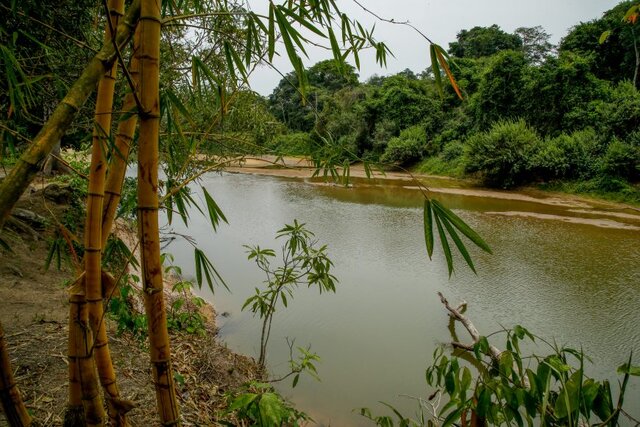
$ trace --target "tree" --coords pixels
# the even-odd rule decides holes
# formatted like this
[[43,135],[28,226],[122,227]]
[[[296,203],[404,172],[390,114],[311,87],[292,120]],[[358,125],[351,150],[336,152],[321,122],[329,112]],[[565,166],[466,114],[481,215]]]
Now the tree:
[[463,30],[458,33],[456,37],[457,41],[449,43],[449,53],[458,58],[477,58],[494,55],[496,53],[503,50],[520,50],[523,46],[523,40],[516,34],[508,34],[495,24],[489,27],[482,27],[476,26],[469,30]]
[[303,96],[294,84],[297,80],[295,72],[289,73],[282,79],[269,97],[270,110],[274,116],[287,125],[292,130],[310,132],[315,125],[317,113],[323,109],[325,99],[341,89],[358,85],[358,75],[352,65],[345,64],[344,70],[340,70],[335,62],[330,60],[325,60],[315,64],[307,70],[306,75],[310,90]]
[[519,36],[522,41],[522,48],[528,61],[533,64],[538,65],[542,64],[549,55],[553,54],[554,46],[549,42],[550,36],[541,26],[536,26],[534,27],[519,27],[514,32],[515,35]]
[[527,65],[523,52],[510,50],[501,52],[492,57],[484,70],[477,92],[472,98],[470,107],[474,109],[476,126],[480,129],[486,129],[494,122],[500,119],[515,118],[521,116],[522,106],[522,91]]

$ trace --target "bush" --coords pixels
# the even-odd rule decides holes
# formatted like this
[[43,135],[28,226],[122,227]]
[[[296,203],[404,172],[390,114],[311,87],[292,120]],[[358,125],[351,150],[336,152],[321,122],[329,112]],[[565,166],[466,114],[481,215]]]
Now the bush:
[[577,131],[569,135],[563,134],[551,139],[547,139],[532,161],[533,165],[541,176],[546,179],[555,178],[575,178],[586,179],[594,177],[598,171],[598,160],[601,143],[597,134],[593,129],[589,128],[584,130]]
[[640,125],[640,92],[635,88],[631,82],[620,82],[610,93],[609,99],[595,102],[599,121],[600,123],[601,132],[608,135],[614,135],[623,138],[636,130]]
[[479,173],[487,186],[507,188],[523,183],[527,180],[527,174],[532,170],[532,159],[540,148],[541,140],[537,133],[522,120],[516,121],[502,121],[494,124],[489,131],[476,134],[468,138],[465,153],[465,171],[472,173]]
[[300,132],[285,134],[276,136],[270,143],[268,148],[277,153],[277,154],[288,155],[305,155],[311,153],[314,143],[312,137],[308,133]]
[[390,163],[402,165],[419,160],[424,154],[427,143],[426,138],[426,132],[422,126],[412,126],[400,132],[400,135],[391,139],[388,144],[380,160],[384,163]]
[[632,144],[615,139],[609,145],[606,152],[602,158],[600,168],[603,175],[609,177],[621,178],[633,182],[637,181],[640,177],[640,147],[631,145]]

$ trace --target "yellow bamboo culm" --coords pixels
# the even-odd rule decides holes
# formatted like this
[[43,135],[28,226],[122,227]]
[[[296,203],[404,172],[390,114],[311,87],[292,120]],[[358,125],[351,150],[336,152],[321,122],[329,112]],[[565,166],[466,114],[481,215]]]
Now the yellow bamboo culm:
[[0,398],[7,421],[11,427],[25,427],[31,425],[32,420],[25,406],[15,381],[8,353],[7,344],[4,331],[0,322]]
[[[98,85],[96,104],[88,191],[85,233],[85,292],[88,309],[89,324],[95,341],[93,345],[93,354],[98,372],[98,376],[104,392],[108,407],[109,417],[113,426],[127,426],[126,414],[118,409],[120,398],[108,343],[104,314],[102,284],[102,216],[107,163],[107,154],[110,144],[114,94],[118,65],[117,61],[104,75]],[[108,0],[108,13],[104,39],[106,43],[113,39],[112,29],[117,28],[120,19],[124,14],[124,0]]]
[[[84,418],[84,409],[82,401],[82,389],[80,379],[78,356],[80,352],[78,348],[79,344],[78,338],[81,326],[79,322],[78,303],[74,300],[79,299],[84,305],[84,298],[82,294],[84,291],[84,275],[81,275],[72,286],[70,290],[70,297],[68,333],[68,366],[69,386],[68,399],[64,422],[64,427],[80,427],[85,425]],[[81,294],[81,297],[73,297],[74,294]]]
[[[116,134],[114,147],[112,151],[104,192],[104,196],[102,220],[102,245],[103,251],[111,231],[121,197],[123,183],[125,176],[128,159],[137,123],[138,117],[136,110],[137,106],[134,92],[130,91],[126,95],[124,99],[122,108],[124,115],[118,126]],[[138,27],[134,35],[133,52],[134,52],[129,69],[133,81],[136,86],[139,79],[139,72],[138,59],[136,54],[139,44],[139,35],[140,31]]]
[[177,426],[181,425],[171,365],[171,356],[164,299],[158,223],[158,171],[160,114],[159,109],[159,71],[161,19],[160,12],[160,0],[142,0],[140,18],[140,46],[139,50],[140,82],[140,98],[143,109],[140,114],[139,148],[138,153],[138,228],[140,243],[140,262],[142,270],[143,290],[148,326],[150,355],[160,421],[163,426]]
[[69,300],[71,307],[70,311],[72,315],[70,321],[69,352],[68,357],[75,367],[74,371],[70,371],[70,381],[77,381],[80,386],[82,404],[84,408],[84,421],[86,426],[103,426],[105,422],[105,414],[98,384],[97,372],[92,352],[93,338],[91,329],[88,323],[88,310],[84,295],[79,289],[74,289]]

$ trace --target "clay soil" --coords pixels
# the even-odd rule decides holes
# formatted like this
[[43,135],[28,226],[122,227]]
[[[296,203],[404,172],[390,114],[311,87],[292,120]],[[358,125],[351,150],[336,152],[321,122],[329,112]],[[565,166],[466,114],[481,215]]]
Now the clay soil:
[[[40,184],[40,189],[32,188],[21,200],[18,206],[47,219],[47,224],[34,232],[25,229],[13,230],[8,226],[1,237],[10,245],[12,252],[0,249],[0,319],[6,331],[10,356],[16,379],[27,406],[38,426],[62,426],[67,397],[67,286],[77,272],[68,262],[58,271],[55,261],[47,271],[44,267],[49,241],[56,226],[52,216],[61,216],[68,207],[68,199],[63,192],[55,197],[48,196]],[[224,392],[236,389],[246,382],[256,377],[256,366],[252,359],[235,354],[216,338],[215,317],[210,307],[206,333],[201,335],[172,333],[173,366],[180,379],[177,386],[183,417],[184,425],[217,425],[216,420],[225,406]],[[145,343],[126,334],[116,335],[114,321],[109,319],[110,344],[120,389],[124,398],[132,400],[137,405],[128,415],[133,426],[148,426],[159,425],[155,412],[155,396]],[[0,426],[7,425],[0,407]]]

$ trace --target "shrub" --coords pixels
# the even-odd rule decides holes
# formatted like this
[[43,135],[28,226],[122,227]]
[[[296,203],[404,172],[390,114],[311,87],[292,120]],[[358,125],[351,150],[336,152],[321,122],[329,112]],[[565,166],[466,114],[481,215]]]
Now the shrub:
[[602,158],[600,168],[603,175],[610,177],[615,177],[625,179],[632,182],[637,181],[640,177],[640,147],[631,145],[632,144],[615,139],[609,144],[606,152]]
[[544,178],[578,178],[585,179],[594,177],[598,171],[598,159],[601,143],[594,129],[588,128],[573,133],[569,135],[563,134],[551,139],[547,139],[532,161],[533,165]]
[[424,154],[427,143],[426,138],[426,133],[423,127],[418,125],[410,127],[400,132],[400,135],[391,139],[388,144],[380,160],[384,163],[392,163],[402,165],[419,160]]
[[640,125],[640,92],[635,88],[631,82],[621,82],[611,91],[609,99],[596,102],[596,110],[599,117],[601,132],[609,135],[613,135],[624,138],[629,134],[635,131]]
[[516,121],[502,121],[494,124],[489,131],[476,134],[468,138],[465,153],[465,171],[472,173],[479,173],[485,184],[494,187],[508,188],[525,182],[532,167],[532,159],[540,148],[541,140],[537,133],[522,120]]

